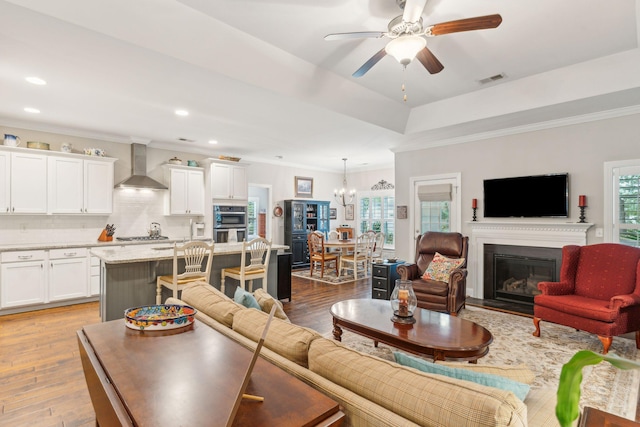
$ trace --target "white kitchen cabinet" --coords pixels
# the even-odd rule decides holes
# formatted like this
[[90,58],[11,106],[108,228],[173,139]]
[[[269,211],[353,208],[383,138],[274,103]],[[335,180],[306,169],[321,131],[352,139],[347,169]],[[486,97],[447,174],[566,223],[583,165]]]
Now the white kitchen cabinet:
[[5,252],[0,255],[0,308],[10,308],[44,303],[47,299],[47,273],[45,267],[47,256],[46,250],[36,250],[32,251],[27,251]]
[[227,164],[211,163],[211,197],[214,199],[229,199],[248,200],[248,187],[246,175],[246,168],[242,166]]
[[87,248],[66,248],[64,249],[49,250],[49,272],[48,276],[49,302],[78,298],[87,297],[89,293],[87,255]]
[[89,286],[90,296],[95,296],[99,295],[100,289],[100,259],[95,256],[90,256]]
[[89,160],[73,157],[62,157],[50,156],[48,160],[49,212],[56,214],[80,214],[84,213],[101,214],[112,214],[113,182],[113,160]]
[[10,161],[11,157],[10,153],[6,152],[0,152],[0,214],[10,213],[11,206],[10,201]]
[[85,213],[102,214],[111,214],[113,210],[114,169],[114,163],[117,159],[110,159],[109,161],[99,160],[84,160],[84,204]]
[[166,213],[170,215],[204,215],[204,171],[202,168],[186,167],[178,167],[174,166],[167,169],[167,175],[169,183],[169,192],[166,207]]
[[24,151],[24,152],[11,152],[10,193],[11,213],[32,214],[43,214],[47,213],[47,156],[40,154],[35,154]]
[[48,157],[48,206],[51,213],[69,214],[73,213],[75,214],[84,212],[84,165],[83,160],[78,158],[58,157]]

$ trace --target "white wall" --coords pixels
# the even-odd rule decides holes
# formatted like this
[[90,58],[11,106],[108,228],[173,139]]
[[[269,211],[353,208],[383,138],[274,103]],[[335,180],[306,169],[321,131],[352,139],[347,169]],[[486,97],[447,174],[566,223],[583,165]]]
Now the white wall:
[[[472,218],[471,199],[478,198],[478,221],[483,221],[483,179],[565,172],[570,173],[570,208],[568,222],[579,221],[578,195],[587,194],[588,204],[585,214],[587,222],[596,223],[588,232],[588,244],[601,242],[602,238],[595,238],[595,229],[603,227],[604,210],[603,201],[603,163],[607,161],[630,159],[640,159],[640,114],[626,116],[482,140],[463,144],[396,153],[395,162],[396,205],[410,205],[410,178],[436,174],[460,172],[462,177],[462,210],[463,234],[470,235],[471,231],[467,223]],[[396,252],[400,258],[410,259],[414,249],[412,227],[408,220],[396,220],[397,243]]]

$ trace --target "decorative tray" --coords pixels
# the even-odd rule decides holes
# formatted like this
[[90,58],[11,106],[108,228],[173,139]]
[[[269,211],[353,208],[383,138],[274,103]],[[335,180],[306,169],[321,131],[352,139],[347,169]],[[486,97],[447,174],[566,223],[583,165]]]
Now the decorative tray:
[[139,330],[167,330],[179,328],[187,326],[194,322],[197,310],[190,306],[184,305],[166,304],[168,305],[157,305],[136,307],[125,310],[125,323],[128,328]]

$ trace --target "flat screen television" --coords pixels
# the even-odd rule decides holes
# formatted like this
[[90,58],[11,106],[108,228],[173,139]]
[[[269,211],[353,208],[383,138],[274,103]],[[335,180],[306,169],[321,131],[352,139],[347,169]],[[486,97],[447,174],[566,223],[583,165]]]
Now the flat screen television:
[[567,173],[556,174],[516,177],[484,180],[484,217],[489,218],[520,217],[568,217],[569,183],[569,177]]

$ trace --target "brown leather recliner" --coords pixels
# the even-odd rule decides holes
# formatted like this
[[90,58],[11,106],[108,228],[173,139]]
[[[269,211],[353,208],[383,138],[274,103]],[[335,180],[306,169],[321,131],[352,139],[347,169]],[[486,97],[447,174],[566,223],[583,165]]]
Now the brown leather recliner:
[[[397,267],[397,271],[402,280],[411,280],[417,299],[418,307],[436,311],[446,312],[452,315],[457,315],[460,309],[464,307],[466,296],[466,287],[468,243],[468,237],[459,233],[427,232],[416,239],[416,251],[415,264],[405,264]],[[422,279],[423,275],[433,258],[436,252],[448,258],[465,258],[464,264],[452,271],[448,283],[444,282]]]

